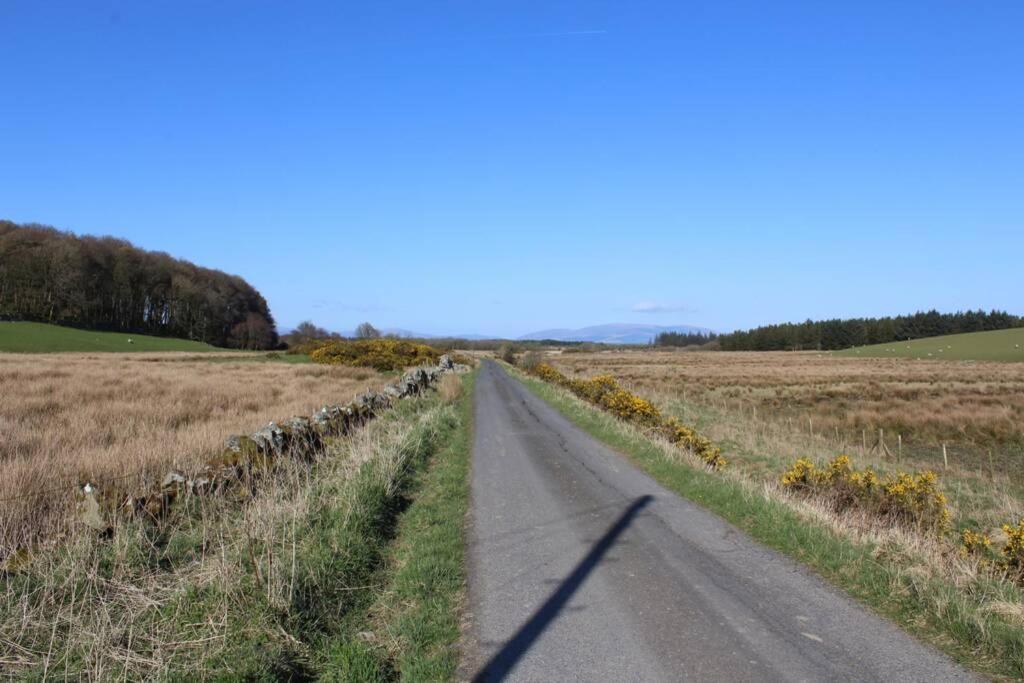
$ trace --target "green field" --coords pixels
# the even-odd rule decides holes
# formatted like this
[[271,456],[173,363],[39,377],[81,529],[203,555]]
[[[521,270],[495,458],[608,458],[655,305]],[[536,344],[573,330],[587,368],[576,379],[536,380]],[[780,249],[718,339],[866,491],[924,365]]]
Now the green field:
[[135,352],[180,351],[196,352],[217,351],[217,348],[205,343],[180,339],[121,333],[91,331],[33,322],[0,322],[0,352],[50,353],[55,352]]
[[939,360],[1018,361],[1024,361],[1024,328],[951,335],[853,348],[834,353],[838,356],[853,357],[892,357]]

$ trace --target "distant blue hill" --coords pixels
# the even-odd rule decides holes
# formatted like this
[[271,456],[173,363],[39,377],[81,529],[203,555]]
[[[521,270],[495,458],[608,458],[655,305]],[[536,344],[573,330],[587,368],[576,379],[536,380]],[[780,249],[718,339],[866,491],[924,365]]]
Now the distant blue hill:
[[[680,325],[664,326],[644,324],[613,323],[573,329],[547,329],[520,336],[518,340],[549,340],[614,344],[633,344],[637,345],[648,344],[661,332],[700,333],[709,333],[710,329],[689,325]],[[459,334],[449,335],[427,334],[401,328],[384,328],[379,331],[385,335],[404,338],[432,339],[448,337],[471,340],[483,340],[500,339],[501,337],[476,334]],[[354,337],[354,331],[349,331],[342,334],[349,337]]]
[[648,344],[661,332],[700,333],[709,333],[710,329],[688,325],[662,326],[646,324],[636,324],[614,323],[574,329],[551,329],[538,331],[519,337],[520,340],[549,340],[588,342],[614,344]]
[[[449,335],[420,333],[415,331],[402,328],[385,328],[379,330],[382,335],[404,338],[423,339],[440,339],[449,338],[471,340],[485,340],[496,339],[497,337],[478,334],[455,334]],[[356,331],[352,330],[341,333],[344,337],[353,338]]]

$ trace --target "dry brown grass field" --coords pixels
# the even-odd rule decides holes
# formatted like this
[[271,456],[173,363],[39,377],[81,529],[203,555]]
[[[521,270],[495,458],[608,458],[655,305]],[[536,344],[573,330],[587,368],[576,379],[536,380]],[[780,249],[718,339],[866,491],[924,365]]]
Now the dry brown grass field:
[[210,356],[178,353],[154,354],[64,354],[34,355],[0,354],[0,552],[54,530],[66,520],[75,484],[84,479],[97,480],[122,477],[141,485],[163,475],[171,467],[189,468],[216,452],[230,434],[254,431],[269,421],[309,414],[322,405],[350,400],[357,393],[384,383],[383,375],[368,369],[260,362],[261,357],[243,354]]
[[[632,350],[585,353],[549,353],[548,361],[570,376],[612,375],[639,394],[654,400],[662,409],[698,426],[712,438],[723,444],[737,467],[753,476],[777,479],[787,463],[798,457],[825,458],[842,452],[882,469],[931,468],[943,474],[952,501],[962,518],[989,524],[1008,521],[1024,511],[1024,364],[890,359],[844,358],[811,352],[696,352]],[[888,452],[878,451],[879,429]],[[946,443],[948,470],[941,452]]]
[[862,429],[872,433],[881,427],[892,435],[901,434],[906,442],[935,446],[943,442],[984,446],[1024,441],[1024,364],[843,358],[823,354],[786,352],[770,353],[704,353],[625,351],[608,353],[562,354],[554,358],[558,367],[576,374],[610,373],[643,392],[760,414],[767,418],[799,423],[801,427],[834,434],[837,429],[853,442],[860,441]]

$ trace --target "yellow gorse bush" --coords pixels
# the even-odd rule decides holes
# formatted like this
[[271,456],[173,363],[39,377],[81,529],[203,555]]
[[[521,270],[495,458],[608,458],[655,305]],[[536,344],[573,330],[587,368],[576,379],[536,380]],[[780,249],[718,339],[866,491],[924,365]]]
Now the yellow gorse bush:
[[719,448],[706,438],[697,434],[693,429],[682,424],[675,418],[665,418],[653,403],[622,388],[614,377],[607,375],[599,375],[589,379],[569,378],[548,364],[540,363],[531,370],[534,375],[548,382],[564,387],[579,397],[604,409],[624,420],[659,433],[675,445],[691,450],[713,469],[724,467],[726,463]]
[[721,449],[710,440],[700,435],[693,429],[681,423],[675,418],[670,418],[661,425],[661,432],[669,441],[678,446],[689,449],[715,470],[724,467],[727,463],[726,459],[722,456]]
[[926,471],[915,474],[899,473],[881,481],[874,469],[855,470],[848,455],[841,455],[831,460],[826,469],[819,469],[811,460],[800,458],[783,475],[781,481],[783,487],[793,491],[829,496],[840,509],[859,507],[900,524],[942,532],[948,528],[950,517],[945,494],[938,488],[938,477],[934,472]]
[[823,483],[824,472],[817,471],[813,462],[804,458],[799,458],[790,469],[785,472],[782,478],[782,484],[784,487],[798,490],[812,489]]
[[1018,582],[1024,580],[1024,518],[1016,526],[1008,524],[1002,526],[1003,532],[1007,535],[1007,539],[1002,549],[1001,563],[1004,569]]
[[980,565],[994,571],[1003,573],[1010,579],[1018,583],[1024,583],[1024,518],[1016,524],[1004,524],[1001,528],[1006,537],[1000,548],[988,534],[967,529],[962,531],[960,552],[963,557],[976,557]]
[[883,494],[881,498],[882,502],[883,512],[898,517],[906,517],[941,530],[949,527],[950,515],[945,494],[939,490],[937,473],[930,471],[924,471],[915,475],[899,472],[894,479],[887,480],[882,486]]
[[312,360],[319,363],[360,367],[370,367],[380,371],[390,371],[418,365],[432,364],[437,362],[441,355],[438,350],[423,344],[393,339],[350,340],[338,340],[325,343],[310,354]]
[[612,391],[605,392],[600,399],[600,403],[604,408],[629,421],[647,426],[655,426],[661,421],[661,415],[657,408],[649,401],[622,389],[617,389]]
[[986,534],[968,529],[964,529],[961,537],[962,543],[960,551],[962,556],[980,555],[987,560],[987,555],[991,552],[992,542],[991,538]]
[[567,378],[551,366],[545,363],[539,363],[533,372],[540,378],[548,382],[558,384],[564,384]]

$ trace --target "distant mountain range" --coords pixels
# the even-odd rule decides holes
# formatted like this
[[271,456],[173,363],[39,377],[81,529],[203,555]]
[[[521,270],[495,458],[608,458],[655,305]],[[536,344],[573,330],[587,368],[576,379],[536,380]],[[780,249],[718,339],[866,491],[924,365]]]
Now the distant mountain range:
[[613,323],[573,329],[551,329],[538,331],[519,337],[520,340],[541,340],[548,339],[562,341],[571,341],[616,344],[646,344],[653,340],[659,333],[666,332],[695,333],[709,333],[710,329],[688,325],[665,326],[642,324]]
[[[518,340],[549,340],[614,344],[647,344],[661,332],[706,333],[712,331],[706,328],[688,325],[663,326],[646,324],[613,323],[573,329],[560,328],[543,330],[520,336]],[[472,340],[499,339],[500,337],[477,334],[460,334],[448,335],[426,334],[400,328],[385,328],[380,330],[382,334],[406,338],[433,339],[444,337]],[[342,334],[350,337],[354,336],[354,330]]]
[[[402,338],[425,339],[434,339],[449,338],[469,340],[473,340],[496,339],[497,337],[478,334],[461,334],[445,335],[421,333],[402,328],[384,328],[379,330],[382,335],[391,336]],[[341,332],[343,336],[350,338],[355,337],[355,330]]]

